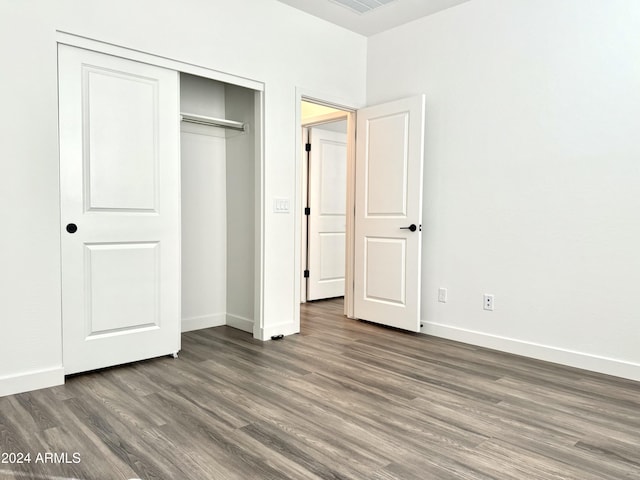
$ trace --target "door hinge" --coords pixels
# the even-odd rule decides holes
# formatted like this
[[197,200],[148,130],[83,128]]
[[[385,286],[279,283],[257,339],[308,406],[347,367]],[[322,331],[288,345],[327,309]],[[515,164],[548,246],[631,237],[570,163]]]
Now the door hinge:
[[309,216],[311,211],[310,207],[305,207],[304,212],[304,214],[308,216],[308,214]]
[[305,146],[305,150],[306,152],[310,152],[311,150],[311,145],[310,143],[306,143]]
[[304,278],[309,278],[310,274],[309,270],[304,270]]

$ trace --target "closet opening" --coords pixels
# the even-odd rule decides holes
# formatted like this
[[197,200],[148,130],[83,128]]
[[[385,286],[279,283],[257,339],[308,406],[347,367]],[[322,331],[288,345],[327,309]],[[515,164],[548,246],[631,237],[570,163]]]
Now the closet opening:
[[256,339],[262,336],[263,246],[263,84],[253,80],[69,34],[57,32],[58,54],[62,319],[64,375],[68,375],[178,353],[180,349],[180,332],[228,324],[251,333]]
[[232,84],[180,72],[181,150],[181,290],[182,332],[226,325],[254,334],[259,330],[259,263],[259,208],[260,168],[258,163],[260,143],[260,92]]

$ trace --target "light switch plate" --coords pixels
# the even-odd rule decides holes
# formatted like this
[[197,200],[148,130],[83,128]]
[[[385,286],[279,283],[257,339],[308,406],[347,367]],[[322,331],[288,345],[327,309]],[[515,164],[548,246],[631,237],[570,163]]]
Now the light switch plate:
[[274,213],[289,213],[290,209],[290,203],[288,198],[278,197],[274,197]]

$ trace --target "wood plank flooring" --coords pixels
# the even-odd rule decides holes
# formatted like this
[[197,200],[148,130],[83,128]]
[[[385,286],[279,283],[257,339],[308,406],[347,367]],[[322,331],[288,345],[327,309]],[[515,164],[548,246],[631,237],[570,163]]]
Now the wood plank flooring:
[[[640,479],[640,384],[418,334],[406,333],[344,318],[341,299],[303,305],[302,334],[264,344],[239,331],[225,326],[183,334],[183,348],[178,359],[161,358],[68,378],[65,386],[0,398],[0,454],[31,453],[31,464],[0,463],[0,478],[5,479],[307,479],[439,480],[460,479],[506,479],[529,480],[556,479]],[[35,460],[46,453],[59,454],[48,462]]]

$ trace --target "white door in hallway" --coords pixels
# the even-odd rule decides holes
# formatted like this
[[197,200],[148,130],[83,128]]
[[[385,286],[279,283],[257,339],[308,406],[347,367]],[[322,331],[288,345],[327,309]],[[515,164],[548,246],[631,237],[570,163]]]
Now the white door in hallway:
[[180,348],[180,223],[179,91],[178,72],[69,46],[59,45],[59,104],[62,271],[63,359],[65,375],[120,364],[177,352]]
[[308,216],[308,263],[307,300],[313,300],[343,296],[345,287],[346,186],[347,158],[347,134],[316,127],[310,127],[309,132],[309,143],[311,147],[309,154],[309,200],[310,212]]
[[415,332],[420,331],[420,307],[422,216],[425,99],[423,95],[361,109],[357,113],[355,245],[354,298],[354,317]]

